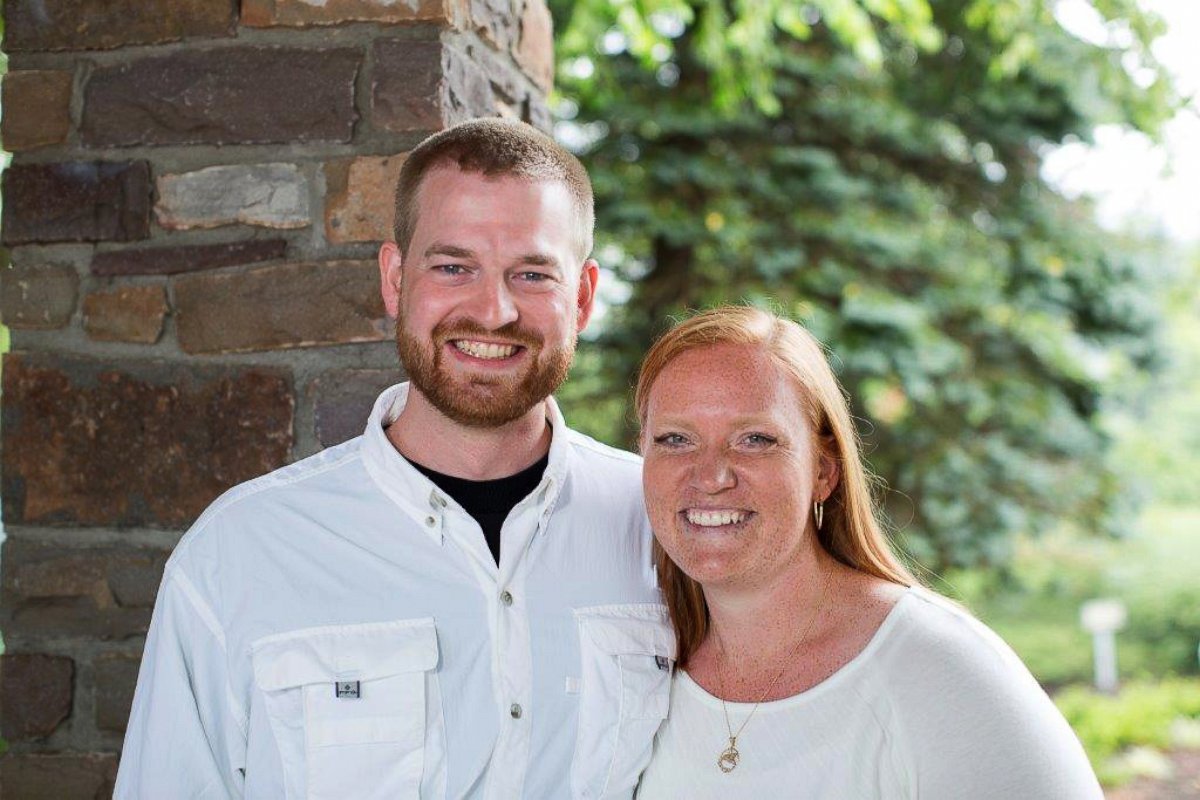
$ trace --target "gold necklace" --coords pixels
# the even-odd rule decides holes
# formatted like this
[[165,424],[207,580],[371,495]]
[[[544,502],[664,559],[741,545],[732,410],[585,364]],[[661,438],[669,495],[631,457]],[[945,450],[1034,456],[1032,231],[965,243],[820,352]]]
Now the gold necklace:
[[[828,590],[830,568],[825,569],[821,599],[811,615],[801,637],[793,647],[782,667],[768,686],[762,693],[745,719],[735,733],[732,728],[726,702],[722,696],[721,700],[728,736],[728,746],[721,751],[717,761],[718,768],[724,773],[730,773],[737,767],[740,760],[740,753],[737,747],[737,741],[756,711],[781,678],[807,638],[816,620],[824,606]],[[723,643],[718,639],[721,649],[721,657],[718,661],[718,674],[721,685],[721,694],[725,695],[724,688],[725,684],[723,663],[724,651]]]

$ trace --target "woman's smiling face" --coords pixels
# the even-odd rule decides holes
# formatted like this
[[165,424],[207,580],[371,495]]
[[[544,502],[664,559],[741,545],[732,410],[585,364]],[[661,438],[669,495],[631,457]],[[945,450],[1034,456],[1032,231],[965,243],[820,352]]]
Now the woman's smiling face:
[[722,344],[688,350],[669,363],[650,387],[642,436],[643,480],[648,514],[657,539],[679,568],[706,587],[751,588],[768,585],[790,566],[805,545],[813,501],[826,498],[836,483],[837,471],[832,459],[821,457],[800,390],[761,346]]

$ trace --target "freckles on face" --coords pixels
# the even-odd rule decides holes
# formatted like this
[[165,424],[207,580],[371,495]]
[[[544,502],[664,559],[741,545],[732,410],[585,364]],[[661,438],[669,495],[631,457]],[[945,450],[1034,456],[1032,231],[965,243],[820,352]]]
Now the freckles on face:
[[817,474],[813,437],[798,388],[759,346],[716,345],[687,351],[666,366],[650,389],[642,441],[644,464],[643,480],[648,513],[657,539],[677,565],[702,584],[754,580],[775,571],[794,554],[803,541]]

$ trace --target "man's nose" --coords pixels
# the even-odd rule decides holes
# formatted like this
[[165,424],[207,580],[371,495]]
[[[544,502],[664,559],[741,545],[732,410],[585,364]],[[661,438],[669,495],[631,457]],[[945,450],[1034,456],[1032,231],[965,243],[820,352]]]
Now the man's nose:
[[469,302],[469,307],[466,309],[472,319],[490,330],[495,330],[517,320],[519,315],[512,293],[505,276],[486,276],[478,285]]
[[734,488],[738,482],[734,467],[726,453],[715,449],[700,453],[693,468],[693,482],[696,488],[706,493],[711,494]]

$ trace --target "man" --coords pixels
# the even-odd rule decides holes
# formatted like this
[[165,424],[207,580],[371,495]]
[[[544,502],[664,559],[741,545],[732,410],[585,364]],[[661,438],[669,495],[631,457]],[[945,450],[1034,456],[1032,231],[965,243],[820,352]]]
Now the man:
[[379,398],[362,437],[235,488],[211,506],[181,541],[166,568],[146,647],[117,783],[118,798],[629,798],[666,708],[673,637],[653,579],[638,460],[568,430],[552,398],[593,308],[599,267],[590,257],[593,218],[591,186],[579,161],[531,127],[492,120],[467,123],[426,139],[405,161],[397,191],[395,242],[383,245],[379,258],[383,298],[397,322],[397,348],[412,382],[390,388]]

